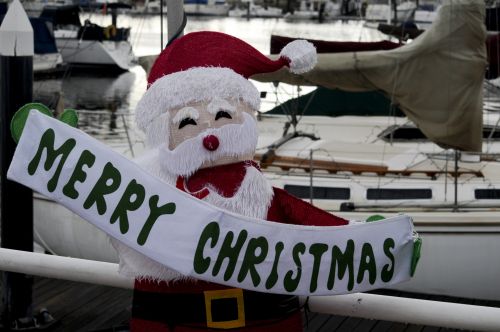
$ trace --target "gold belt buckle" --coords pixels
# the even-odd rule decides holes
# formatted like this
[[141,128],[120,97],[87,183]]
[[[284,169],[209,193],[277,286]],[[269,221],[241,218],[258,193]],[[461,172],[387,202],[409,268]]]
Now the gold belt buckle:
[[[243,290],[238,288],[234,288],[230,289],[219,290],[209,291],[204,291],[205,304],[206,310],[206,319],[207,327],[211,328],[228,329],[244,327],[245,325],[245,316],[243,296]],[[212,301],[220,299],[229,299],[231,298],[235,298],[237,302],[237,310],[238,314],[237,319],[228,321],[213,321],[212,312]]]

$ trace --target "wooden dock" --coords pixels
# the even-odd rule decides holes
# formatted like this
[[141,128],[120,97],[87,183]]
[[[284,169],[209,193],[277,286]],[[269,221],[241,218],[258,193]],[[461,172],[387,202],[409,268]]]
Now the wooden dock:
[[[52,315],[59,322],[48,331],[61,332],[128,332],[128,321],[131,311],[132,291],[110,287],[59,280],[35,277],[33,291],[34,312],[38,312],[42,308],[47,308]],[[414,332],[461,331],[457,330],[435,327],[406,324],[341,316],[308,313],[304,315],[304,331],[308,332],[357,331],[371,331],[376,332],[389,331],[394,332],[399,331]],[[488,306],[500,307],[500,302],[472,300],[404,293],[393,291],[380,291],[375,293],[398,296],[403,295],[416,298]]]

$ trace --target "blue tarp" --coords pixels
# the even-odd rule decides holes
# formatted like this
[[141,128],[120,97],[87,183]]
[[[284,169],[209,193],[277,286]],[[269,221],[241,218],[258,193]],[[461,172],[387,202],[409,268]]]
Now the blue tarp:
[[30,18],[31,23],[34,31],[34,39],[35,41],[34,50],[36,54],[56,53],[57,49],[55,39],[48,27],[46,21],[42,19],[36,18]]

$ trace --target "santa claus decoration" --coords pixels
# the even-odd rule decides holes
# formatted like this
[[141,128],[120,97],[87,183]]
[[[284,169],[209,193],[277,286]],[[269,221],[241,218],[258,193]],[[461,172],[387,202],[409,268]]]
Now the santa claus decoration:
[[[284,47],[278,60],[271,60],[243,41],[223,33],[211,32],[195,32],[177,39],[162,52],[154,64],[148,79],[148,89],[138,104],[136,111],[137,126],[146,133],[149,150],[138,162],[144,169],[181,190],[220,208],[246,216],[282,223],[306,225],[346,225],[347,221],[332,215],[288,194],[284,190],[272,187],[253,160],[258,135],[255,114],[260,108],[260,93],[248,79],[253,74],[276,71],[286,65],[294,73],[303,73],[313,68],[316,62],[316,53],[312,44],[302,40],[295,41]],[[212,329],[238,329],[244,331],[302,331],[302,315],[297,296],[262,293],[234,288],[186,277],[159,264],[117,241],[112,240],[120,255],[120,268],[122,273],[136,278],[131,323],[131,331],[190,331]]]

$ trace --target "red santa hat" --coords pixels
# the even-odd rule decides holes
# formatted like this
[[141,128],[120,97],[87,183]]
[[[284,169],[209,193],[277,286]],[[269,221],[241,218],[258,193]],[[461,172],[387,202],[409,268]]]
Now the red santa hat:
[[246,103],[256,110],[260,108],[260,95],[256,88],[248,81],[249,77],[255,74],[275,71],[287,65],[291,72],[299,74],[306,72],[313,68],[316,63],[316,50],[312,44],[304,40],[296,40],[283,47],[278,60],[271,60],[247,43],[237,38],[223,33],[202,31],[188,34],[176,40],[161,53],[155,62],[148,78],[148,89],[138,104],[136,111],[136,118],[139,128],[146,132],[151,123],[166,111],[183,106],[190,102],[200,102],[210,100],[215,97],[226,99],[237,99]]

